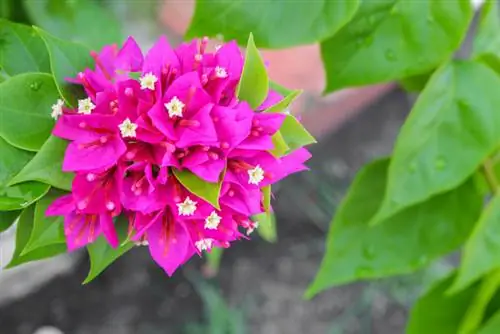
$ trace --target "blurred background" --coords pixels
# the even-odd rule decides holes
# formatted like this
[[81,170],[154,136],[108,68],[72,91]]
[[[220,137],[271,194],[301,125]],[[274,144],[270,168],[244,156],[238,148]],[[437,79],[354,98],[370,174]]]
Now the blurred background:
[[[323,70],[318,46],[312,45],[276,51],[264,50],[263,55],[268,62],[271,79],[287,87],[305,89],[304,93],[291,109],[319,141],[312,148],[313,158],[309,164],[311,171],[292,176],[274,190],[276,197],[273,203],[277,218],[278,238],[277,243],[268,243],[255,235],[252,241],[240,241],[223,254],[218,274],[201,259],[193,259],[170,279],[152,261],[146,248],[137,247],[121,258],[90,284],[81,286],[89,267],[87,254],[83,251],[2,271],[1,266],[8,263],[14,247],[15,227],[0,235],[0,333],[39,334],[112,334],[201,333],[215,334],[252,333],[275,334],[327,333],[394,334],[403,333],[409,307],[421,291],[435,278],[446,274],[452,266],[445,260],[424,271],[411,276],[355,284],[329,290],[308,302],[301,297],[318,269],[324,250],[324,243],[331,219],[350,182],[360,167],[374,158],[389,154],[398,131],[411,107],[414,97],[392,84],[350,89],[326,96],[320,94],[324,84]],[[160,34],[165,34],[173,44],[179,44],[192,16],[194,1],[134,1],[102,0],[98,4],[120,20],[124,35],[134,35],[143,48],[149,48]]]

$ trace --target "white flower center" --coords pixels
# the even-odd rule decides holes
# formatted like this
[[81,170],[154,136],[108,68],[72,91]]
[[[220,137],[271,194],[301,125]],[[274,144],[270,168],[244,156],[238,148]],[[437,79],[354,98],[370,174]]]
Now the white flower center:
[[197,208],[197,202],[192,200],[188,197],[187,196],[183,203],[177,203],[179,215],[184,216],[189,216],[194,214]]
[[207,239],[202,239],[198,241],[194,242],[196,247],[200,252],[205,250],[209,250],[212,248],[213,242],[214,240],[210,238],[205,238]]
[[212,211],[212,212],[207,218],[206,216],[204,228],[207,229],[217,229],[218,225],[220,224],[221,218],[216,212],[217,211]]
[[121,134],[123,138],[130,137],[135,138],[136,136],[136,132],[138,125],[132,122],[131,122],[129,118],[127,118],[118,126],[120,130]]
[[186,105],[181,101],[175,96],[174,96],[169,102],[164,105],[168,112],[168,113],[171,118],[175,116],[182,117],[183,115],[183,109]]
[[87,114],[85,115],[91,114],[91,112],[95,109],[95,105],[92,102],[90,98],[86,98],[78,101],[78,113],[83,114]]
[[249,179],[248,183],[251,184],[258,185],[264,178],[264,171],[258,164],[255,168],[248,170]]
[[63,113],[62,107],[64,106],[64,102],[62,99],[58,99],[56,103],[50,108],[52,108],[51,117],[57,120],[59,116],[61,116]]
[[141,77],[140,80],[141,89],[143,90],[148,89],[154,91],[155,89],[155,84],[158,80],[158,79],[154,74],[150,72]]
[[217,66],[215,68],[215,73],[217,78],[225,78],[229,75],[228,74],[225,68]]

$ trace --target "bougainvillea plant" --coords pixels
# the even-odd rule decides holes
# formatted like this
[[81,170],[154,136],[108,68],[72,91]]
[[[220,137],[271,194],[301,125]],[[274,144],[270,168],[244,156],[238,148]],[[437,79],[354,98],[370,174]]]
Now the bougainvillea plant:
[[[293,173],[308,169],[304,164],[311,156],[303,146],[315,141],[287,108],[299,92],[291,91],[285,96],[270,88],[265,65],[250,35],[244,56],[235,42],[222,43],[211,50],[208,38],[196,39],[173,48],[165,37],[160,37],[145,54],[131,36],[119,47],[114,43],[94,52],[79,44],[62,40],[42,30],[3,21],[2,27],[13,34],[25,33],[48,59],[49,73],[15,73],[0,85],[2,116],[19,113],[22,117],[2,124],[0,134],[3,173],[0,212],[4,230],[19,216],[16,251],[9,267],[88,246],[91,260],[91,270],[85,282],[92,280],[113,261],[134,246],[147,246],[153,259],[170,276],[195,254],[201,255],[215,248],[228,248],[235,240],[248,239],[259,226],[272,224],[271,185]],[[13,59],[3,65],[6,72],[17,61]]]

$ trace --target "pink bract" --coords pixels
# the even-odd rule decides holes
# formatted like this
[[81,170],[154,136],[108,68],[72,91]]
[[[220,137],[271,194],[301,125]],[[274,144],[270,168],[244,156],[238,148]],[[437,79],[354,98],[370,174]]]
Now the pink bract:
[[[279,158],[270,153],[274,146],[272,137],[280,128],[285,118],[286,113],[263,113],[264,109],[280,101],[283,97],[272,90],[258,110],[253,110],[246,102],[237,100],[236,89],[242,74],[244,59],[236,43],[230,41],[211,53],[207,48],[207,39],[197,40],[173,48],[164,36],[144,55],[133,38],[129,37],[122,47],[106,46],[99,53],[91,52],[95,62],[95,69],[83,69],[72,82],[82,85],[87,95],[74,110],[65,108],[52,133],[69,141],[63,164],[63,170],[75,173],[71,194],[58,199],[48,208],[46,215],[65,215],[64,228],[69,250],[77,249],[93,242],[102,234],[113,248],[119,247],[116,217],[122,215],[128,218],[129,239],[139,244],[148,245],[152,258],[170,275],[191,257],[215,247],[229,247],[233,241],[246,237],[257,225],[251,217],[264,211],[263,188],[276,182],[293,173],[307,169],[304,164],[311,156],[303,147]],[[183,186],[174,176],[173,169],[189,171],[208,183],[222,182],[218,209]]]

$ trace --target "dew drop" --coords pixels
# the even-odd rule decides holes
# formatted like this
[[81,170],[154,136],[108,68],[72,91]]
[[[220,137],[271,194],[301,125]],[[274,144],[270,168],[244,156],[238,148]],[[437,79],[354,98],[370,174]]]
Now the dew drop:
[[30,82],[29,88],[34,91],[38,91],[41,88],[42,84],[40,81],[35,81],[31,83]]
[[388,50],[387,49],[385,53],[385,57],[388,61],[392,61],[390,62],[397,60],[397,57],[393,50],[389,49]]
[[438,157],[435,161],[435,168],[438,170],[443,170],[446,166],[446,160],[442,157]]
[[363,256],[368,260],[372,260],[375,256],[375,250],[373,246],[368,246],[363,248]]

